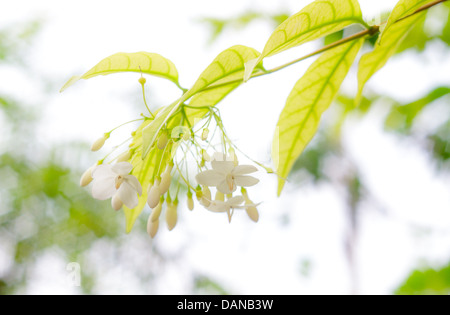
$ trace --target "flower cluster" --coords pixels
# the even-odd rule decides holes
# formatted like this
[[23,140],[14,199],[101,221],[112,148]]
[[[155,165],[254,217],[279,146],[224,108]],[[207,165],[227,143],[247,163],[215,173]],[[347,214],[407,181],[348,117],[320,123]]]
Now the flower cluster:
[[[201,203],[206,209],[215,212],[226,212],[230,222],[235,209],[246,209],[251,219],[257,222],[259,216],[255,205],[248,197],[247,190],[243,187],[248,187],[256,185],[259,181],[257,178],[247,175],[257,171],[256,167],[252,165],[239,165],[236,157],[232,156],[227,156],[222,153],[216,152],[211,163],[212,170],[206,170],[197,174],[195,178],[198,184],[203,186],[203,191],[198,196]],[[242,196],[233,196],[233,193],[237,190],[237,186],[241,187]],[[209,187],[214,187],[217,191],[213,201]],[[225,202],[225,196],[227,196],[227,200]]]
[[[257,222],[259,218],[258,205],[251,201],[246,188],[256,185],[260,180],[248,174],[253,174],[259,170],[254,165],[239,165],[234,145],[226,135],[219,112],[216,108],[192,108],[183,103],[177,111],[171,112],[161,124],[161,117],[167,113],[168,107],[163,107],[148,117],[142,114],[143,118],[134,121],[142,121],[141,125],[131,133],[131,140],[125,151],[110,159],[112,154],[119,146],[83,174],[79,185],[86,186],[92,182],[92,197],[101,200],[111,199],[112,209],[117,210],[124,208],[127,221],[127,227],[129,231],[146,204],[151,210],[147,226],[147,233],[152,237],[156,236],[160,223],[160,219],[164,210],[167,227],[170,231],[177,225],[178,217],[179,194],[187,190],[187,209],[194,210],[194,193],[202,207],[212,212],[226,213],[230,222],[236,208],[245,210],[251,220]],[[93,143],[91,151],[100,151],[116,127]],[[194,164],[196,169],[193,178],[189,174]],[[216,191],[213,199],[211,189]],[[145,84],[145,80],[140,80],[141,85]],[[219,138],[219,144],[213,144]],[[213,125],[214,132],[209,131]],[[210,156],[208,152],[215,152]]]

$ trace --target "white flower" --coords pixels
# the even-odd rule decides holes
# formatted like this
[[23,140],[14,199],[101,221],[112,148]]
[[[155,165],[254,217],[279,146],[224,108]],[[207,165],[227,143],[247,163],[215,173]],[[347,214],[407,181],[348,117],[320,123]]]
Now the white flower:
[[207,170],[196,175],[196,179],[199,184],[205,186],[212,186],[217,188],[221,192],[225,194],[230,194],[237,190],[237,186],[248,187],[255,185],[260,181],[258,179],[251,176],[245,176],[248,174],[256,172],[257,168],[251,165],[235,165],[234,161],[228,161],[224,155],[220,154],[219,155],[215,154],[215,159],[211,162],[212,170]]
[[142,189],[141,185],[136,177],[128,174],[132,171],[132,165],[126,161],[114,164],[103,164],[96,167],[92,170],[93,183],[92,194],[95,199],[104,200],[114,197],[113,207],[117,208],[120,201],[128,207],[133,208],[138,205],[138,198],[137,194],[142,195]]
[[220,213],[225,212],[228,214],[228,218],[231,223],[231,218],[233,214],[234,209],[243,209],[244,207],[240,205],[245,201],[245,200],[243,196],[237,196],[229,199],[225,201],[216,200],[210,201],[210,202],[209,206],[205,208],[210,211]]

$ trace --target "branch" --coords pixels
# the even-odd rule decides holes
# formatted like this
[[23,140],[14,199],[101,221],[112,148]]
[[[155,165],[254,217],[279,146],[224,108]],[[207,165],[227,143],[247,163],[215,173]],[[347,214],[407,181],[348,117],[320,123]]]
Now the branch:
[[[380,26],[388,22],[386,21],[379,25],[375,25],[371,27],[346,38],[340,40],[326,46],[309,54],[287,63],[269,70],[256,72],[251,75],[250,79],[263,76],[269,74],[276,72],[304,60],[317,55],[349,42],[366,36],[372,36],[380,32]],[[395,22],[396,23],[413,16],[419,13],[429,9],[434,6],[449,0],[437,0],[421,7],[409,15],[404,17],[400,19]],[[232,84],[239,83],[243,82],[243,79],[236,79],[230,81],[208,86],[198,91],[198,93],[214,89]]]

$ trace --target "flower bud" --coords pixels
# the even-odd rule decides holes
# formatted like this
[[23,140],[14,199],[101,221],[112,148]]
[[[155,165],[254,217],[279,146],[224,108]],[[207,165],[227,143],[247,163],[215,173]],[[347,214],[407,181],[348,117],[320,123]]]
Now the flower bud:
[[187,133],[182,134],[182,140],[187,141],[189,140],[191,136],[190,132],[185,132]]
[[172,178],[169,170],[167,170],[162,174],[161,178],[160,189],[160,194],[163,195],[168,191],[171,183],[171,180]]
[[144,85],[146,83],[146,79],[145,78],[141,76],[138,81],[141,85]]
[[147,202],[148,204],[152,209],[156,207],[160,201],[161,193],[159,185],[159,181],[160,180],[156,179],[154,185],[152,186],[151,187],[148,194]]
[[187,203],[188,209],[192,211],[194,208],[194,201],[192,197],[192,194],[189,190],[187,197]]
[[129,160],[131,157],[131,152],[129,149],[128,151],[124,152],[118,156],[117,161],[117,163],[121,162],[125,162]]
[[177,220],[177,214],[178,200],[175,200],[173,203],[169,204],[168,205],[166,212],[166,221],[169,231],[170,231],[176,226]]
[[164,201],[164,197],[161,196],[160,201],[156,207],[152,210],[151,214],[151,218],[152,222],[158,221],[162,210],[162,208]]
[[157,143],[157,147],[161,150],[163,150],[166,146],[168,142],[168,135],[166,131],[162,131],[161,135],[160,135]]
[[91,147],[91,151],[97,151],[101,149],[105,143],[105,141],[109,138],[109,134],[107,133],[105,133],[102,137],[98,139],[93,143]]
[[159,226],[159,220],[154,221],[154,223],[151,219],[151,215],[147,223],[147,232],[151,238],[154,238],[158,230]]
[[199,185],[196,189],[195,193],[196,195],[197,200],[200,201],[201,201],[201,199],[203,196],[203,192],[200,186]]
[[117,211],[121,209],[123,205],[123,203],[119,198],[117,194],[113,195],[113,196],[111,200],[111,204],[113,208],[113,209]]
[[84,187],[91,183],[93,179],[92,176],[92,171],[95,166],[91,166],[93,167],[88,168],[83,174],[80,180],[80,186],[83,187]]
[[208,128],[204,128],[202,132],[201,138],[203,142],[204,141],[207,140],[209,134],[209,130]]
[[202,158],[203,160],[207,162],[210,162],[211,161],[211,157],[210,156],[207,152],[207,151],[203,149],[201,150]]

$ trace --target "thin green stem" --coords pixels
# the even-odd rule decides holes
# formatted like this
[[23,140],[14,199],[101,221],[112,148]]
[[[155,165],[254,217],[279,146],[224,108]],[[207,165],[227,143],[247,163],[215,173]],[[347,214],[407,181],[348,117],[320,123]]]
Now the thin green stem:
[[434,1],[421,7],[415,11],[413,13],[402,18],[397,20],[395,23],[399,22],[412,16],[419,13],[429,9],[434,6],[441,3],[448,1],[449,0],[438,0]]
[[108,133],[109,134],[111,133],[117,129],[127,124],[143,120],[146,118],[140,118],[138,119],[132,120],[124,123],[110,130]]
[[147,103],[145,95],[145,91],[144,84],[141,84],[142,88],[143,97],[144,103],[147,109],[151,116],[151,118],[155,119],[153,118],[156,116],[154,116],[149,107]]

